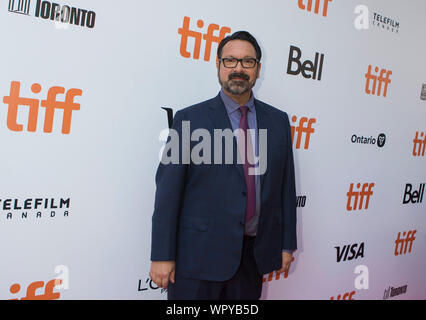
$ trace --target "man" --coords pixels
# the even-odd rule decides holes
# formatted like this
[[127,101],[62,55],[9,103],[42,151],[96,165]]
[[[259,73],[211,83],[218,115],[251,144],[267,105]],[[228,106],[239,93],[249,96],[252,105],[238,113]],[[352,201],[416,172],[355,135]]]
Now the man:
[[[172,128],[181,140],[186,125],[190,123],[190,131],[205,129],[213,136],[215,129],[235,131],[238,135],[231,145],[234,156],[240,154],[240,162],[235,156],[232,163],[211,164],[205,163],[198,164],[183,161],[188,150],[182,152],[179,163],[159,164],[156,176],[157,187],[152,222],[151,278],[160,288],[168,288],[168,299],[260,299],[263,274],[275,271],[280,273],[288,270],[293,252],[296,248],[296,204],[294,168],[290,127],[287,114],[254,98],[252,89],[261,71],[261,50],[255,38],[247,32],[241,30],[222,40],[218,47],[216,64],[221,91],[215,98],[178,111],[175,115]],[[266,131],[267,153],[262,155],[259,134],[262,129]],[[212,159],[224,159],[222,147],[213,146]],[[256,154],[266,161],[266,172],[261,172],[259,164],[254,161]],[[195,142],[191,141],[189,148],[193,150]],[[252,136],[249,129],[258,129]],[[249,171],[254,168],[258,174]]]

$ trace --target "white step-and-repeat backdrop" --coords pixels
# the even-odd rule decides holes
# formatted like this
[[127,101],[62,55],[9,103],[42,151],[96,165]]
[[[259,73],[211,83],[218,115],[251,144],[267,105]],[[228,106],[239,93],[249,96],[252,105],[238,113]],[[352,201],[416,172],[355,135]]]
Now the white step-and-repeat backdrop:
[[158,134],[169,126],[165,108],[177,110],[215,96],[220,91],[215,63],[217,44],[222,37],[239,30],[247,30],[257,38],[264,53],[262,74],[254,90],[256,97],[287,112],[292,123],[297,182],[298,248],[288,274],[265,274],[262,299],[426,299],[426,200],[424,196],[426,179],[426,2],[422,0],[354,0],[184,1],[26,0],[0,0],[0,130],[1,146],[0,169],[0,299],[165,299],[167,294],[149,279],[151,226],[155,187],[154,178],[162,145]]

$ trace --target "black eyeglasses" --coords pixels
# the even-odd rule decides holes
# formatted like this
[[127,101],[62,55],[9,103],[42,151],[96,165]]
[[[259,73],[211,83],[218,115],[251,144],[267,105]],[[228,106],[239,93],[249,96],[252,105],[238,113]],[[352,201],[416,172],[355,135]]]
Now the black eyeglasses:
[[253,58],[244,58],[240,59],[234,58],[222,58],[221,60],[225,68],[233,68],[237,67],[238,63],[239,62],[240,62],[243,68],[254,68],[260,60]]

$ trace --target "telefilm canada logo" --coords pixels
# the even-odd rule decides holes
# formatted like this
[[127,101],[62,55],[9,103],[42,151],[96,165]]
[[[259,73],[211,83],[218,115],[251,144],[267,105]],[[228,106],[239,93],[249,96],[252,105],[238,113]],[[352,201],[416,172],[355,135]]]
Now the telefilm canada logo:
[[399,30],[400,24],[396,19],[388,17],[378,12],[373,12],[372,17],[372,25],[377,28],[378,28],[392,32],[399,33]]
[[370,12],[369,8],[365,5],[359,5],[355,7],[354,13],[357,15],[354,21],[354,25],[357,30],[365,30],[372,29],[384,31],[396,34],[398,34],[400,29],[400,22],[394,18],[386,15],[380,12],[374,11]]
[[31,197],[29,198],[4,198],[0,199],[0,219],[3,220],[13,221],[18,220],[22,221],[31,220],[40,220],[51,219],[60,217],[69,218],[71,199],[68,197],[61,198],[35,197]]
[[[30,12],[33,12],[34,17],[46,20],[50,20],[56,23],[60,23],[68,25],[74,25],[86,28],[92,29],[95,27],[96,13],[92,10],[78,8],[67,5],[62,5],[57,3],[44,0],[30,1],[32,0],[9,0],[8,11],[12,13],[23,14],[21,15],[31,16]],[[34,8],[30,9],[35,2]]]

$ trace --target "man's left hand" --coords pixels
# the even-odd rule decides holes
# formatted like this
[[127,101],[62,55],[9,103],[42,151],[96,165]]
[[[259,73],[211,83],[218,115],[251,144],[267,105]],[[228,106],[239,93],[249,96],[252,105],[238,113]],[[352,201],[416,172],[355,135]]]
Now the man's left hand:
[[282,265],[281,269],[277,270],[276,272],[279,274],[283,272],[287,272],[289,269],[292,258],[292,253],[288,252],[282,252]]

